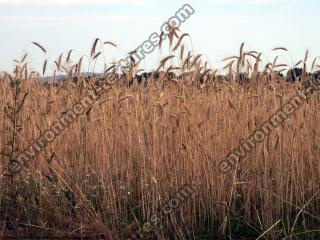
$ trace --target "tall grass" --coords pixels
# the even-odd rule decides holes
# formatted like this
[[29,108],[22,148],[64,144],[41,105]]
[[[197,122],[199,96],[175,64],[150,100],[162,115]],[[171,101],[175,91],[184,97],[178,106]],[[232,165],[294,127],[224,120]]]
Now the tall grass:
[[[10,181],[2,181],[0,192],[0,236],[23,237],[93,237],[109,239],[125,239],[154,214],[185,184],[192,186],[196,193],[164,220],[163,227],[144,237],[151,239],[224,239],[228,237],[234,239],[254,239],[261,235],[261,239],[319,239],[320,213],[320,186],[319,115],[320,94],[316,92],[306,104],[252,152],[229,173],[225,175],[219,172],[218,164],[244,139],[248,136],[293,96],[300,90],[296,85],[286,85],[276,74],[277,63],[272,65],[271,70],[261,69],[260,54],[256,52],[245,52],[243,44],[239,56],[229,58],[227,81],[222,81],[213,69],[209,71],[199,55],[194,56],[190,53],[182,59],[179,71],[184,74],[182,79],[167,80],[168,70],[161,80],[149,82],[147,86],[128,86],[119,82],[96,102],[92,109],[74,123],[17,175]],[[1,153],[0,171],[4,173],[11,158],[5,155],[12,143],[12,136],[20,139],[12,149],[21,150],[27,147],[31,140],[36,138],[76,103],[95,80],[82,78],[75,85],[71,78],[57,86],[44,85],[37,74],[22,74],[20,68],[21,76],[15,76],[20,82],[21,91],[29,93],[19,111],[19,131],[2,110],[0,119]],[[16,95],[11,78],[7,73],[0,76],[0,109],[5,109],[15,101]],[[173,57],[169,56],[160,63],[159,71]],[[171,46],[182,47],[183,35]],[[100,56],[95,51],[97,39],[91,53],[94,60]],[[243,85],[240,77],[243,73],[249,84]],[[77,66],[65,70],[80,72]],[[199,79],[208,76],[204,82]],[[58,65],[62,65],[60,57]]]

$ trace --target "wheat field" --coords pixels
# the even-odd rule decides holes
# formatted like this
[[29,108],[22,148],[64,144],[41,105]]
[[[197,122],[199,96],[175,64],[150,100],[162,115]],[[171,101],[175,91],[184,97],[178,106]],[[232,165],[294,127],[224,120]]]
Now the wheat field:
[[[2,174],[0,193],[0,238],[22,238],[127,239],[212,239],[320,239],[320,151],[319,147],[320,135],[319,120],[320,94],[316,91],[301,108],[285,121],[228,172],[223,174],[219,168],[219,162],[260,126],[287,101],[300,92],[304,78],[293,84],[288,83],[278,74],[291,66],[274,61],[262,68],[259,52],[245,50],[242,44],[239,56],[226,58],[225,75],[220,75],[198,55],[186,52],[183,39],[187,35],[170,34],[170,47],[173,55],[162,60],[157,71],[162,73],[162,78],[155,80],[150,78],[147,84],[125,84],[139,73],[139,66],[132,63],[131,69],[105,92],[81,115],[50,143],[15,174],[8,174],[9,163],[16,160],[17,154],[26,148],[79,101],[102,77],[79,77],[77,82],[73,81],[72,74],[81,72],[81,58],[71,66],[65,63],[61,55],[56,62],[57,71],[65,72],[68,77],[58,84],[44,84],[39,73],[29,71],[26,56],[16,62],[15,72],[11,74],[3,72],[0,77],[0,110],[1,155],[0,170]],[[161,220],[161,224],[148,231],[140,230],[185,184],[193,189],[193,193]],[[102,55],[97,49],[98,39],[91,50],[92,63]],[[300,64],[311,72],[318,68],[315,60],[311,66],[306,64],[308,53]],[[46,73],[48,61],[44,61],[42,72]],[[286,48],[276,48],[282,54],[286,53]],[[177,64],[169,63],[173,58],[177,58]],[[45,48],[35,42],[43,53]],[[111,62],[105,70],[113,68]],[[174,72],[173,77],[169,77],[169,72]],[[66,62],[71,61],[68,53]]]

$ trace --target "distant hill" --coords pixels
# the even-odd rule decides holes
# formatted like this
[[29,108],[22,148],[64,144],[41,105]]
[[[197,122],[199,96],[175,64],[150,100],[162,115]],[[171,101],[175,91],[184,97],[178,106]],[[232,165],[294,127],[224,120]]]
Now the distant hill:
[[[54,80],[54,76],[52,76],[42,77],[41,80],[48,83],[58,83],[58,82],[66,80],[66,79],[68,75],[64,74],[65,75],[61,74],[63,75],[56,75]],[[84,72],[86,73],[81,73],[81,76],[84,77],[90,77],[99,76],[103,76],[106,74],[102,73],[98,73],[88,72]],[[77,77],[77,74],[73,74],[73,78]]]

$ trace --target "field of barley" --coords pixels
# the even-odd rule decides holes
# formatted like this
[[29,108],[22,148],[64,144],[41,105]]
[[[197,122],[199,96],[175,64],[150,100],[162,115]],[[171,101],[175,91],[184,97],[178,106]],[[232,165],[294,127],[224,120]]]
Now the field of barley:
[[[292,98],[303,91],[304,83],[310,75],[318,70],[317,59],[309,64],[308,53],[303,61],[291,65],[280,63],[277,58],[266,66],[262,65],[259,52],[246,50],[243,44],[238,55],[224,59],[226,66],[221,74],[206,63],[202,56],[186,50],[183,39],[189,36],[173,32],[169,36],[171,54],[162,60],[158,68],[140,85],[136,78],[142,71],[133,60],[128,72],[118,75],[114,83],[107,83],[108,87],[100,96],[51,141],[45,143],[42,149],[27,162],[19,162],[18,156],[42,135],[90,92],[95,90],[99,83],[112,75],[113,62],[106,64],[105,69],[110,75],[86,77],[81,75],[81,59],[71,61],[71,52],[57,58],[53,75],[64,72],[67,78],[57,83],[49,82],[44,83],[41,76],[47,72],[47,60],[39,73],[29,70],[27,54],[16,61],[16,67],[13,73],[2,72],[0,76],[0,171],[1,175],[0,198],[0,238],[83,239],[294,239],[320,239],[320,134],[319,119],[320,95],[317,91],[296,111],[242,159],[236,162],[228,172],[221,172],[220,164],[231,152]],[[303,73],[299,79],[292,84],[281,74],[296,66],[302,66]],[[99,50],[100,39],[92,45],[91,60],[93,64],[102,54]],[[36,51],[46,52],[45,47],[35,42]],[[278,55],[289,53],[284,47],[277,47]],[[13,163],[20,164],[18,170],[10,171]],[[183,198],[176,196],[183,189]]]

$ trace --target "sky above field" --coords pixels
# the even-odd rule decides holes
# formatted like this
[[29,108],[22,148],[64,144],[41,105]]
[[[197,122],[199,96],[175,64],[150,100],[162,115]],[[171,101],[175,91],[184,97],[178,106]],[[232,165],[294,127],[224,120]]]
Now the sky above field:
[[[242,41],[246,43],[246,49],[262,51],[264,61],[271,61],[274,56],[272,49],[279,46],[286,46],[290,51],[291,55],[283,55],[282,62],[290,64],[303,58],[306,49],[310,50],[311,57],[316,57],[320,52],[320,32],[316,24],[320,19],[320,2],[315,0],[191,0],[187,2],[178,0],[174,1],[166,0],[157,1],[151,0],[0,0],[0,33],[1,37],[0,54],[0,70],[12,70],[14,64],[12,59],[21,57],[25,51],[30,53],[29,61],[35,69],[40,71],[44,59],[49,58],[52,62],[62,52],[66,52],[70,49],[75,49],[73,57],[75,58],[85,54],[89,55],[92,43],[97,36],[104,41],[112,41],[118,45],[118,49],[113,49],[109,46],[105,47],[105,56],[108,61],[124,57],[126,53],[136,48],[154,32],[160,32],[160,26],[180,8],[183,4],[188,3],[194,8],[195,14],[182,24],[181,30],[190,34],[193,42],[189,41],[189,49],[193,48],[194,52],[204,54],[213,67],[222,67],[221,60],[225,57],[237,54]],[[156,51],[148,56],[142,63],[142,67],[149,69],[154,68],[165,53],[160,54]],[[39,50],[29,43],[36,40],[48,49],[46,57]]]

